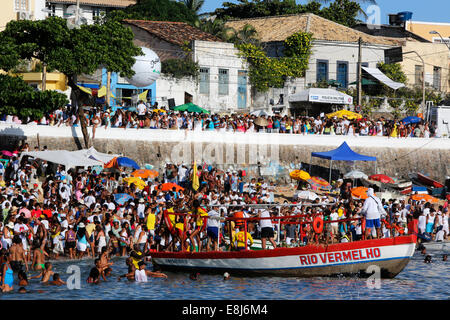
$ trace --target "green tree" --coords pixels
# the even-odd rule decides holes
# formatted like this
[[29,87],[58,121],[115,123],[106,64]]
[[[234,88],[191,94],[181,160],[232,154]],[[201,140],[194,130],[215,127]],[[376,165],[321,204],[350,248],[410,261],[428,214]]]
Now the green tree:
[[234,34],[229,40],[237,45],[244,44],[252,44],[257,46],[260,45],[260,41],[259,41],[256,29],[251,25],[250,24],[246,24],[240,30],[236,31],[235,29]]
[[216,18],[214,19],[203,19],[197,20],[194,24],[194,26],[203,31],[211,34],[227,42],[232,42],[233,37],[235,36],[236,32],[233,28],[227,27],[225,25],[225,21],[221,19]]
[[181,0],[182,4],[183,2],[187,8],[198,14],[198,13],[203,5],[204,5],[205,0]]
[[240,19],[260,17],[275,16],[290,14],[312,13],[330,20],[349,26],[355,25],[358,21],[357,16],[361,9],[359,4],[353,1],[347,0],[336,0],[327,7],[322,8],[320,1],[310,1],[304,5],[297,4],[295,0],[240,0],[236,3],[230,2],[223,2],[222,8],[218,8],[212,13],[219,18],[224,20],[233,19]]
[[0,74],[0,114],[8,114],[17,115],[22,121],[31,120],[40,120],[45,114],[53,111],[65,105],[69,102],[64,94],[49,90],[43,91],[36,90],[30,86],[20,77]]
[[109,21],[102,24],[84,25],[79,28],[69,29],[64,18],[51,17],[44,20],[33,21],[27,20],[13,21],[9,22],[0,37],[0,48],[4,41],[12,51],[9,57],[18,57],[15,64],[9,58],[0,68],[7,70],[13,68],[22,59],[37,59],[51,68],[59,71],[67,76],[69,85],[72,90],[71,100],[73,105],[78,107],[78,113],[86,147],[89,147],[89,138],[86,121],[83,110],[80,106],[80,99],[85,95],[77,86],[78,75],[94,73],[99,68],[105,68],[111,72],[116,72],[126,77],[131,77],[134,73],[132,67],[135,61],[134,56],[143,55],[142,50],[133,44],[133,34],[130,28],[125,27],[117,21]]
[[[196,12],[188,8],[184,3],[172,0],[140,0],[135,5],[129,6],[121,10],[114,10],[108,13],[105,18],[107,20],[111,20],[136,19],[147,20],[164,21],[185,22],[193,25],[198,18]],[[192,1],[199,3],[199,0]]]

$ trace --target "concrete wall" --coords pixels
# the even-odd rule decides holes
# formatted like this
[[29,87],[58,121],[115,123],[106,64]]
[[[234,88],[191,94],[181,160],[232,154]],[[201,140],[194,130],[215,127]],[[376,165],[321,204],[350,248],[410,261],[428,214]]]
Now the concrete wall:
[[[354,164],[356,169],[363,171],[367,174],[381,173],[396,177],[406,176],[409,172],[421,171],[443,182],[446,175],[450,175],[450,139],[434,139],[412,138],[398,139],[383,137],[364,137],[296,135],[290,134],[200,132],[179,130],[123,129],[111,129],[98,128],[93,146],[99,151],[121,154],[133,158],[141,165],[148,163],[161,168],[166,162],[181,163],[190,163],[195,159],[199,163],[214,163],[225,169],[231,168],[238,169],[245,168],[251,175],[259,173],[281,179],[287,179],[289,171],[299,167],[301,163],[310,163],[312,152],[328,151],[337,147],[345,140],[354,151],[367,155],[377,157],[378,162],[358,162]],[[10,149],[21,140],[28,142],[32,151],[37,144],[37,133],[41,149],[45,144],[50,149],[60,149],[75,150],[80,148],[83,140],[80,128],[4,124],[0,124],[0,148]],[[328,178],[329,161],[312,157],[312,164],[323,167],[321,174],[324,178]],[[336,160],[333,164],[333,169],[339,169],[343,174],[353,169],[353,164]],[[93,129],[89,128],[90,135]]]
[[169,108],[168,99],[173,98],[175,102],[175,106],[177,106],[185,103],[185,92],[186,92],[194,96],[193,103],[197,104],[201,106],[204,104],[198,101],[196,93],[198,88],[197,83],[197,79],[189,78],[186,77],[181,79],[178,79],[161,74],[161,77],[157,79],[156,84],[156,100],[159,106]]

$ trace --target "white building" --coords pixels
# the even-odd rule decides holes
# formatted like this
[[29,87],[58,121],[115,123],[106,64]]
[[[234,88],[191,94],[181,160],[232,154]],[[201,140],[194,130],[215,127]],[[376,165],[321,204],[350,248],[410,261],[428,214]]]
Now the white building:
[[[242,58],[238,56],[238,51],[232,43],[227,43],[208,33],[204,32],[185,23],[179,22],[125,20],[124,24],[132,29],[135,36],[134,43],[139,46],[147,47],[156,52],[162,62],[171,59],[189,58],[199,64],[199,78],[188,78],[176,79],[163,74],[156,82],[156,101],[161,106],[172,107],[189,102],[193,102],[201,107],[214,112],[232,112],[249,110],[251,105],[250,90],[247,73],[247,62]],[[191,50],[189,55],[185,50],[187,44]]]
[[312,51],[304,78],[294,79],[287,79],[284,88],[274,88],[265,93],[255,94],[253,109],[266,108],[274,110],[279,109],[286,111],[289,107],[287,100],[288,96],[302,90],[311,85],[323,81],[335,80],[340,83],[341,88],[348,88],[357,78],[358,48],[358,39],[362,38],[362,65],[368,67],[375,68],[378,62],[384,62],[384,50],[396,46],[401,46],[403,41],[393,38],[372,36],[315,15],[311,13],[279,16],[237,20],[228,22],[225,26],[240,30],[246,24],[250,24],[256,29],[259,40],[265,44],[267,55],[274,58],[283,56],[284,42],[288,37],[299,31],[312,33],[313,40],[312,45]]
[[[79,5],[82,17],[86,19],[88,24],[92,24],[95,20],[97,18],[101,17],[102,14],[105,14],[112,10],[118,9],[122,9],[128,6],[136,4],[137,0],[79,0]],[[78,0],[45,0],[46,14],[49,16],[68,17],[72,14],[68,8],[71,7],[76,6]]]

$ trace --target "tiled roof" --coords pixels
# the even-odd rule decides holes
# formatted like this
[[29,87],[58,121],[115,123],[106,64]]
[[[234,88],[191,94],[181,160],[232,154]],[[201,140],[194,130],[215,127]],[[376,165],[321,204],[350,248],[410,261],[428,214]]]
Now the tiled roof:
[[[80,0],[80,5],[88,5],[106,7],[120,8],[124,8],[128,6],[136,4],[137,0]],[[48,0],[48,2],[52,3],[71,4],[76,4],[76,0]]]
[[237,30],[241,30],[245,24],[249,24],[254,27],[261,42],[282,41],[294,33],[300,31],[308,31],[312,33],[314,39],[321,40],[347,42],[357,42],[360,36],[363,42],[372,44],[389,45],[401,45],[402,40],[386,37],[378,37],[369,35],[310,13],[305,14],[289,15],[257,18],[236,20],[231,20],[226,23],[226,27],[231,27]]
[[222,40],[217,37],[213,35],[191,26],[186,23],[182,22],[153,21],[144,20],[124,20],[124,22],[142,29],[152,34],[161,39],[174,44],[182,46],[186,41],[199,40],[207,41],[222,42]]

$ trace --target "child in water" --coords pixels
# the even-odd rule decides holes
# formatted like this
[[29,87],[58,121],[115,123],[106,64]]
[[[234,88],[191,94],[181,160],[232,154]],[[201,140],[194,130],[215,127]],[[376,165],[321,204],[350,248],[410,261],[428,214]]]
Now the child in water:
[[30,279],[42,277],[41,282],[43,283],[47,283],[51,277],[55,274],[53,270],[52,269],[53,266],[52,265],[50,262],[46,262],[45,264],[45,268],[39,275],[31,277]]

